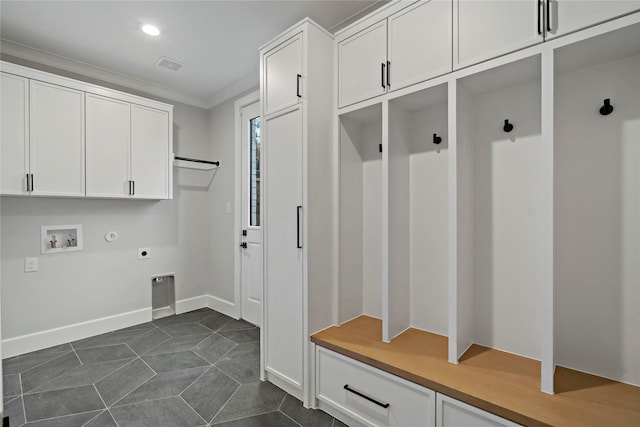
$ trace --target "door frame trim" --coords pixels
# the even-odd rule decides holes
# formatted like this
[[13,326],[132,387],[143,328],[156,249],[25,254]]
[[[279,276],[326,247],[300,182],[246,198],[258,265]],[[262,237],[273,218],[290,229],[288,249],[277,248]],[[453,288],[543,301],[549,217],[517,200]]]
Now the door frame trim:
[[242,124],[241,109],[260,100],[260,91],[257,90],[247,95],[240,98],[235,101],[234,114],[235,118],[234,131],[234,141],[235,145],[234,154],[234,164],[235,168],[234,185],[234,244],[235,248],[234,253],[234,299],[237,307],[236,311],[238,318],[242,318],[242,302],[241,263],[241,253],[240,248],[242,224],[241,218],[242,210]]

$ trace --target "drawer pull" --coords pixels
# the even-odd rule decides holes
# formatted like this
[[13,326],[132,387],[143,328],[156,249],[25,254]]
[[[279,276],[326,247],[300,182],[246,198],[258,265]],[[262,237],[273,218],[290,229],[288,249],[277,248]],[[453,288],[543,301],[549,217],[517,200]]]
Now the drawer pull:
[[344,389],[365,399],[385,409],[389,407],[391,405],[388,403],[382,403],[358,391],[352,388],[347,384],[344,384]]

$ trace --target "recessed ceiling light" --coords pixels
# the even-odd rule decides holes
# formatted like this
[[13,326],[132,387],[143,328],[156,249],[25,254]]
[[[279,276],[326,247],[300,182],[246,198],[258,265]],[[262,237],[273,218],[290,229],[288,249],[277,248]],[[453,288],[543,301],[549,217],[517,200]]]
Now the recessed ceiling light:
[[155,26],[151,24],[143,24],[141,27],[142,31],[147,34],[153,36],[157,36],[160,34],[160,30]]

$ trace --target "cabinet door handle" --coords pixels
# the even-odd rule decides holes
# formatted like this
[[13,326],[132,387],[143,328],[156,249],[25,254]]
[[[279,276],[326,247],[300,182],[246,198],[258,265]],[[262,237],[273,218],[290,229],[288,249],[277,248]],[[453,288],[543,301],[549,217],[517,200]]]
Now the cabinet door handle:
[[30,174],[27,173],[26,176],[26,191],[29,192],[30,190]]
[[373,403],[385,409],[389,407],[391,405],[388,403],[383,403],[372,398],[352,388],[347,384],[344,384],[344,389]]
[[387,87],[389,87],[389,89],[391,85],[390,80],[390,61],[387,61],[387,68],[386,72],[387,80]]
[[33,192],[34,190],[34,175],[32,174],[30,174],[31,179],[30,182],[30,191]]
[[301,216],[302,206],[297,206],[297,214],[296,212],[297,220],[297,248],[302,248],[301,239],[300,224],[301,226]]
[[542,22],[541,15],[541,9],[543,6],[543,2],[542,0],[538,0],[537,17],[537,31],[539,35],[542,35],[543,31],[541,25],[541,20]]
[[381,63],[381,85],[383,89],[386,89],[385,80],[385,63]]
[[130,194],[135,195],[135,181],[133,180],[131,181],[132,185],[132,193]]
[[301,98],[300,89],[300,81],[302,77],[300,74],[297,74],[296,90],[296,94],[298,98]]
[[550,32],[552,31],[551,20],[551,10],[550,12],[551,6],[551,2],[550,0],[546,0],[546,21],[547,31]]

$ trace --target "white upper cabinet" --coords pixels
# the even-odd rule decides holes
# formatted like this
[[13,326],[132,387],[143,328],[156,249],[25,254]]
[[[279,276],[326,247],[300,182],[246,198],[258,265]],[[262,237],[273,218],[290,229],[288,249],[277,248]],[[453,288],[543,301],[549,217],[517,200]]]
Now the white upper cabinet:
[[79,197],[172,199],[172,163],[173,157],[172,106],[162,103],[37,70],[1,61],[2,73],[0,96],[2,104],[1,116],[2,184],[1,195],[22,195]]
[[511,1],[495,0],[454,0],[453,20],[454,24],[454,69],[458,69],[551,39],[630,13],[640,10],[640,0],[515,0]]
[[279,46],[268,53],[265,57],[263,63],[265,79],[265,85],[263,89],[262,100],[264,104],[264,114],[268,115],[272,113],[296,104],[302,99],[302,33],[299,33],[284,42]]
[[167,170],[169,147],[169,120],[166,112],[96,95],[87,94],[87,196],[96,197],[114,197],[164,199],[168,198],[168,174]]
[[126,197],[130,192],[129,176],[130,154],[130,112],[131,108],[129,103],[95,95],[87,94],[86,101],[86,153],[87,175],[86,191],[87,196],[100,197]]
[[85,160],[84,93],[73,89],[43,82],[30,80],[30,154],[31,194],[57,196],[84,196]]
[[625,14],[640,10],[640,0],[545,0],[546,39],[554,38]]
[[407,86],[452,71],[452,5],[450,0],[431,0],[424,2],[420,2],[395,14],[388,18],[388,37],[389,77],[387,84],[391,90],[399,89]]
[[387,40],[387,21],[383,20],[338,43],[338,79],[339,107],[343,107],[354,103],[380,95],[386,92]]
[[2,194],[28,194],[29,155],[29,140],[28,136],[29,128],[28,120],[29,114],[29,83],[28,79],[10,74],[2,73],[0,84],[0,96],[1,100],[0,113],[0,136],[2,144],[1,167],[1,175],[0,180]]
[[514,1],[490,0],[454,0],[454,68],[458,69],[538,43],[543,42],[544,26],[542,4],[535,0],[518,0]]
[[338,41],[338,106],[342,107],[420,82],[452,70],[452,19],[451,0],[430,0],[417,2],[356,33]]
[[170,147],[169,143],[170,125],[168,112],[131,104],[131,176],[132,186],[131,195],[136,198],[167,199],[169,194],[169,180],[168,169]]

